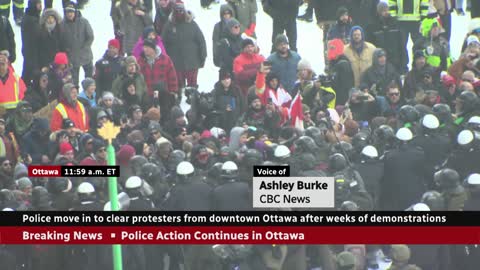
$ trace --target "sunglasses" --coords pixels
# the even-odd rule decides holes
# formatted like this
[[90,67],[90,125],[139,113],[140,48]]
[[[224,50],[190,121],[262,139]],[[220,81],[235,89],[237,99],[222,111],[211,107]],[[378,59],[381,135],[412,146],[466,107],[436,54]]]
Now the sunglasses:
[[11,163],[9,162],[5,162],[7,163],[3,163],[2,166],[6,167],[11,166]]
[[398,92],[394,93],[387,94],[390,96],[398,96],[401,94]]

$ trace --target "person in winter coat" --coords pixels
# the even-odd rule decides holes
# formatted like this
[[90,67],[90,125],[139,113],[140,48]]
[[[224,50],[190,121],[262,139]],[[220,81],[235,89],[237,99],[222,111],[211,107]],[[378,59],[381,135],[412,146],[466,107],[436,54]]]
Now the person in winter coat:
[[15,37],[12,26],[11,25],[7,17],[1,16],[0,14],[0,51],[2,50],[6,50],[10,53],[9,60],[12,64],[16,59],[16,48]]
[[[422,90],[423,81],[424,80],[424,76],[428,70],[434,70],[426,61],[425,54],[423,50],[419,50],[414,52],[413,64],[412,68],[407,74],[405,78],[404,85],[402,89],[402,94],[405,98],[409,100],[413,99],[418,91]],[[423,89],[424,90],[428,89]]]
[[76,86],[70,83],[66,83],[62,89],[64,98],[60,100],[59,104],[56,107],[52,114],[50,126],[52,131],[56,131],[62,128],[63,119],[69,118],[75,125],[76,128],[83,132],[87,132],[89,128],[88,112],[83,105],[78,99],[78,90]]
[[227,27],[227,22],[232,19],[233,19],[233,10],[230,5],[225,4],[220,6],[220,21],[216,23],[214,27],[212,36],[213,54],[211,54],[215,56],[221,40],[228,37],[228,34],[230,27]]
[[240,87],[244,101],[246,101],[249,87],[254,84],[255,79],[258,69],[265,59],[262,55],[258,54],[256,45],[252,39],[247,38],[242,41],[242,53],[235,58],[233,64],[233,71],[235,75],[236,84]]
[[290,105],[292,101],[292,97],[283,87],[280,82],[280,78],[277,74],[273,72],[267,67],[262,64],[258,73],[257,73],[255,85],[256,89],[256,93],[260,98],[263,106],[270,104],[274,105],[277,109],[282,115],[282,124],[286,122],[289,116],[289,111]]
[[13,115],[8,119],[6,129],[7,133],[12,132],[16,139],[18,144],[21,145],[22,143],[21,139],[31,128],[33,122],[33,118],[32,107],[29,103],[25,101],[18,102],[18,104]]
[[111,39],[108,43],[108,48],[102,58],[95,63],[95,71],[94,78],[96,83],[97,89],[96,91],[98,96],[102,96],[104,92],[108,92],[112,91],[112,86],[114,81],[120,74],[122,70],[122,61],[124,61],[123,57],[119,55],[120,47],[120,42],[116,39]]
[[38,41],[36,44],[38,52],[39,58],[39,68],[49,67],[58,52],[64,52],[66,48],[62,29],[61,28],[62,19],[59,13],[53,9],[46,9],[43,13],[40,19],[40,26],[41,28]]
[[123,88],[127,80],[135,80],[135,90],[136,94],[140,97],[147,93],[147,86],[144,77],[141,72],[140,67],[137,62],[136,58],[132,56],[128,56],[122,63],[122,69],[120,73],[117,77],[113,82],[112,87],[112,92],[114,96],[123,99]]
[[164,27],[167,22],[170,15],[173,10],[175,5],[175,1],[173,0],[156,0],[157,4],[158,3],[154,20],[154,28],[158,35],[161,35],[163,31]]
[[219,81],[215,84],[214,89],[215,100],[214,106],[215,110],[219,113],[219,123],[218,127],[222,128],[224,130],[231,130],[237,121],[240,115],[242,106],[241,105],[241,98],[240,89],[233,84],[232,75],[230,72],[222,71],[219,77]]
[[296,17],[298,13],[299,8],[298,1],[282,0],[262,0],[263,10],[273,19],[272,42],[272,53],[277,49],[276,42],[277,36],[286,32],[287,37],[290,44],[290,49],[293,51],[297,51],[297,32]]
[[344,54],[344,45],[341,39],[334,39],[328,42],[328,51],[327,56],[329,63],[329,67],[328,71],[329,75],[333,77],[332,87],[335,91],[336,95],[336,104],[341,105],[347,103],[349,91],[354,87],[354,76],[353,72],[352,67],[348,58]]
[[54,97],[52,92],[49,87],[49,79],[47,73],[38,73],[35,77],[32,84],[26,91],[24,100],[30,103],[32,107],[34,113],[48,105],[49,102],[53,101],[57,97]]
[[48,151],[48,146],[50,130],[49,123],[48,119],[40,118],[36,118],[33,122],[32,129],[23,136],[22,152],[31,156],[32,160],[32,164],[46,164],[50,163],[50,159],[47,155]]
[[134,105],[139,105],[143,108],[148,108],[147,105],[147,98],[146,93],[140,94],[142,93],[137,93],[134,79],[127,79],[124,84],[122,90],[122,97],[123,105],[124,107],[129,108]]
[[279,76],[279,82],[292,96],[296,94],[293,90],[297,74],[297,70],[298,64],[301,58],[293,49],[289,49],[289,40],[284,34],[279,34],[274,41],[275,52],[266,59],[271,63],[271,71]]
[[387,117],[396,116],[403,105],[405,105],[405,101],[401,94],[399,85],[395,82],[391,82],[387,87],[385,92],[385,96],[377,96],[376,99],[379,109],[380,115]]
[[34,78],[34,74],[39,68],[38,64],[38,60],[40,52],[37,50],[40,31],[40,15],[42,11],[42,4],[41,0],[28,0],[28,6],[25,12],[25,15],[22,21],[21,29],[22,43],[22,53],[24,61],[23,63],[22,76],[27,85],[30,85]]
[[2,114],[7,114],[7,116],[14,111],[18,104],[20,100],[23,100],[26,87],[22,79],[16,73],[8,60],[8,56],[4,54],[0,54],[0,92],[2,93],[0,96],[0,109],[2,109]]
[[82,17],[81,13],[78,11],[74,3],[70,3],[65,8],[65,18],[61,25],[64,31],[64,35],[66,51],[71,64],[73,66],[72,71],[73,83],[78,86],[79,80],[79,73],[80,67],[82,67],[86,77],[93,77],[93,55],[91,47],[94,39],[94,34],[89,22],[86,18]]
[[452,63],[450,55],[449,41],[441,34],[444,33],[441,23],[438,18],[427,18],[422,21],[421,29],[422,37],[414,45],[414,51],[419,50],[424,50],[426,57],[426,62],[437,70],[438,74],[439,73],[448,69]]
[[156,43],[165,54],[167,54],[167,52],[164,46],[163,41],[160,35],[157,34],[153,26],[148,26],[144,29],[143,34],[138,40],[133,50],[132,55],[137,58],[139,58],[143,52],[143,48],[144,40],[148,38],[149,39],[155,41]]
[[[194,20],[193,12],[186,10],[183,2],[177,2],[175,8],[168,21],[162,34],[163,40],[164,38],[165,47],[175,66],[178,82],[178,87],[180,89],[187,85],[193,87],[197,86],[198,69],[203,67],[205,64],[207,53],[206,42],[203,33],[198,25]],[[181,93],[179,93],[179,98],[181,98]]]
[[173,105],[174,101],[177,97],[178,88],[178,84],[177,74],[173,63],[169,56],[163,53],[157,45],[151,40],[148,39],[144,41],[144,52],[138,60],[141,72],[144,76],[147,88],[147,97],[152,98],[158,98],[161,102],[160,107],[163,108],[162,116],[167,118],[168,112]]
[[384,172],[384,177],[381,186],[381,192],[380,205],[383,210],[392,210],[403,211],[415,203],[419,202],[423,194],[426,190],[426,186],[424,181],[426,156],[423,150],[408,143],[413,137],[411,132],[406,128],[401,128],[397,133],[397,137],[401,142],[398,148],[390,151],[385,154],[384,162],[385,166]]
[[405,58],[402,54],[406,51],[402,48],[403,42],[403,38],[396,19],[390,15],[387,4],[384,2],[379,2],[376,15],[373,22],[367,26],[366,31],[367,33],[366,40],[374,45],[378,48],[383,48],[386,52],[388,59],[397,70],[403,74],[408,70],[407,63],[403,62]]
[[382,49],[375,49],[372,59],[372,66],[366,70],[362,77],[362,84],[372,91],[373,94],[384,95],[387,86],[393,81],[397,82],[400,86],[400,77],[395,68],[392,64],[388,61],[386,52]]
[[242,40],[240,29],[240,24],[234,17],[225,23],[224,38],[218,41],[217,47],[214,51],[214,64],[219,67],[220,67],[221,71],[229,72],[233,72],[233,64],[234,60],[242,51]]
[[348,102],[348,107],[351,111],[353,120],[360,122],[368,122],[376,116],[378,115],[378,108],[377,101],[372,95],[368,93],[368,88],[361,86],[360,89],[353,88],[350,92],[350,96]]
[[258,10],[257,4],[257,0],[227,0],[227,4],[230,5],[234,12],[233,16],[240,22],[241,26],[241,32],[245,34],[250,37],[255,37],[256,21],[256,14]]
[[84,105],[87,109],[88,110],[91,108],[95,108],[97,105],[97,100],[96,85],[95,81],[91,78],[85,78],[82,82],[82,86],[83,90],[79,95],[79,99]]
[[337,20],[335,24],[331,27],[327,35],[327,41],[333,40],[334,39],[338,39],[342,40],[344,44],[348,44],[350,41],[350,31],[353,25],[352,24],[352,20],[350,16],[349,15],[349,11],[345,6],[344,8],[343,6],[338,9],[336,14]]
[[48,87],[52,92],[53,96],[58,99],[62,99],[63,95],[62,91],[64,84],[73,82],[73,79],[70,66],[69,64],[69,60],[66,53],[61,52],[56,54],[53,63],[50,64],[49,69],[41,70],[47,72],[49,81],[48,82]]
[[256,91],[251,91],[248,96],[248,110],[239,118],[237,122],[237,126],[251,126],[260,127],[264,129],[269,136],[274,136],[279,131],[282,118],[281,112],[277,110],[277,107],[272,104],[268,104],[265,106],[262,104],[261,99],[255,92]]
[[376,47],[372,44],[365,41],[365,37],[364,32],[362,27],[358,26],[354,26],[351,30],[350,35],[350,41],[351,43],[346,46],[344,53],[347,58],[350,62],[353,71],[354,77],[354,86],[359,88],[363,74],[372,64],[373,54]]
[[306,59],[302,59],[298,62],[297,67],[297,79],[293,88],[293,93],[297,94],[298,93],[302,95],[303,98],[303,92],[304,94],[306,88],[313,84],[313,80],[315,75],[311,65],[309,61]]
[[123,51],[129,54],[131,53],[138,39],[146,26],[152,25],[152,21],[151,17],[142,4],[142,2],[138,0],[121,0],[116,3],[112,16],[113,23],[116,36],[121,37]]

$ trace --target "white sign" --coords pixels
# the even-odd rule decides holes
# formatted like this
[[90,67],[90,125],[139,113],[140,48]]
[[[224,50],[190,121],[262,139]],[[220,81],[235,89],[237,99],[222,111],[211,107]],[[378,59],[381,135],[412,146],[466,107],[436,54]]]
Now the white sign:
[[334,177],[253,177],[253,208],[334,208]]

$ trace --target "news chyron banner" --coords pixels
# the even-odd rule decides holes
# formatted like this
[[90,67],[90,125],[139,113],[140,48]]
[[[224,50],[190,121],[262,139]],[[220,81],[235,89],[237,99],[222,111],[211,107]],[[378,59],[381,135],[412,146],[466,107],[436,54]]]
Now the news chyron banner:
[[[446,212],[414,211],[388,212],[336,211],[336,197],[339,189],[355,189],[359,184],[352,180],[347,181],[341,177],[290,177],[290,166],[254,166],[251,195],[252,211],[198,211],[182,212],[157,210],[153,211],[124,211],[129,207],[116,211],[65,212],[61,211],[0,211],[0,244],[347,244],[351,243],[380,244],[402,243],[409,244],[480,244],[480,212]],[[103,179],[120,176],[119,166],[29,166],[29,177],[48,177],[54,181],[56,177],[99,177]],[[131,199],[123,192],[118,195],[119,206]]]
[[289,166],[254,166],[253,191],[253,208],[260,208],[329,208],[333,209],[335,203],[334,194],[335,190],[333,177],[290,177]]

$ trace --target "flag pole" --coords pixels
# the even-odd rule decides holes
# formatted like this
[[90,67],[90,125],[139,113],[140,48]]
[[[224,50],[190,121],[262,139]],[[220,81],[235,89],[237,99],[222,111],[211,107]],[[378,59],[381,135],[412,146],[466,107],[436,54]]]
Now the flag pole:
[[[114,139],[120,131],[120,127],[115,127],[112,122],[107,122],[99,129],[99,133],[102,137],[108,141],[107,152],[107,165],[112,166],[116,165],[115,152],[114,148],[112,144],[112,139]],[[117,185],[117,177],[108,177],[108,182],[109,196],[111,208],[112,211],[120,211],[119,207]],[[113,270],[122,270],[123,266],[122,261],[122,250],[120,244],[112,244],[113,264]]]

